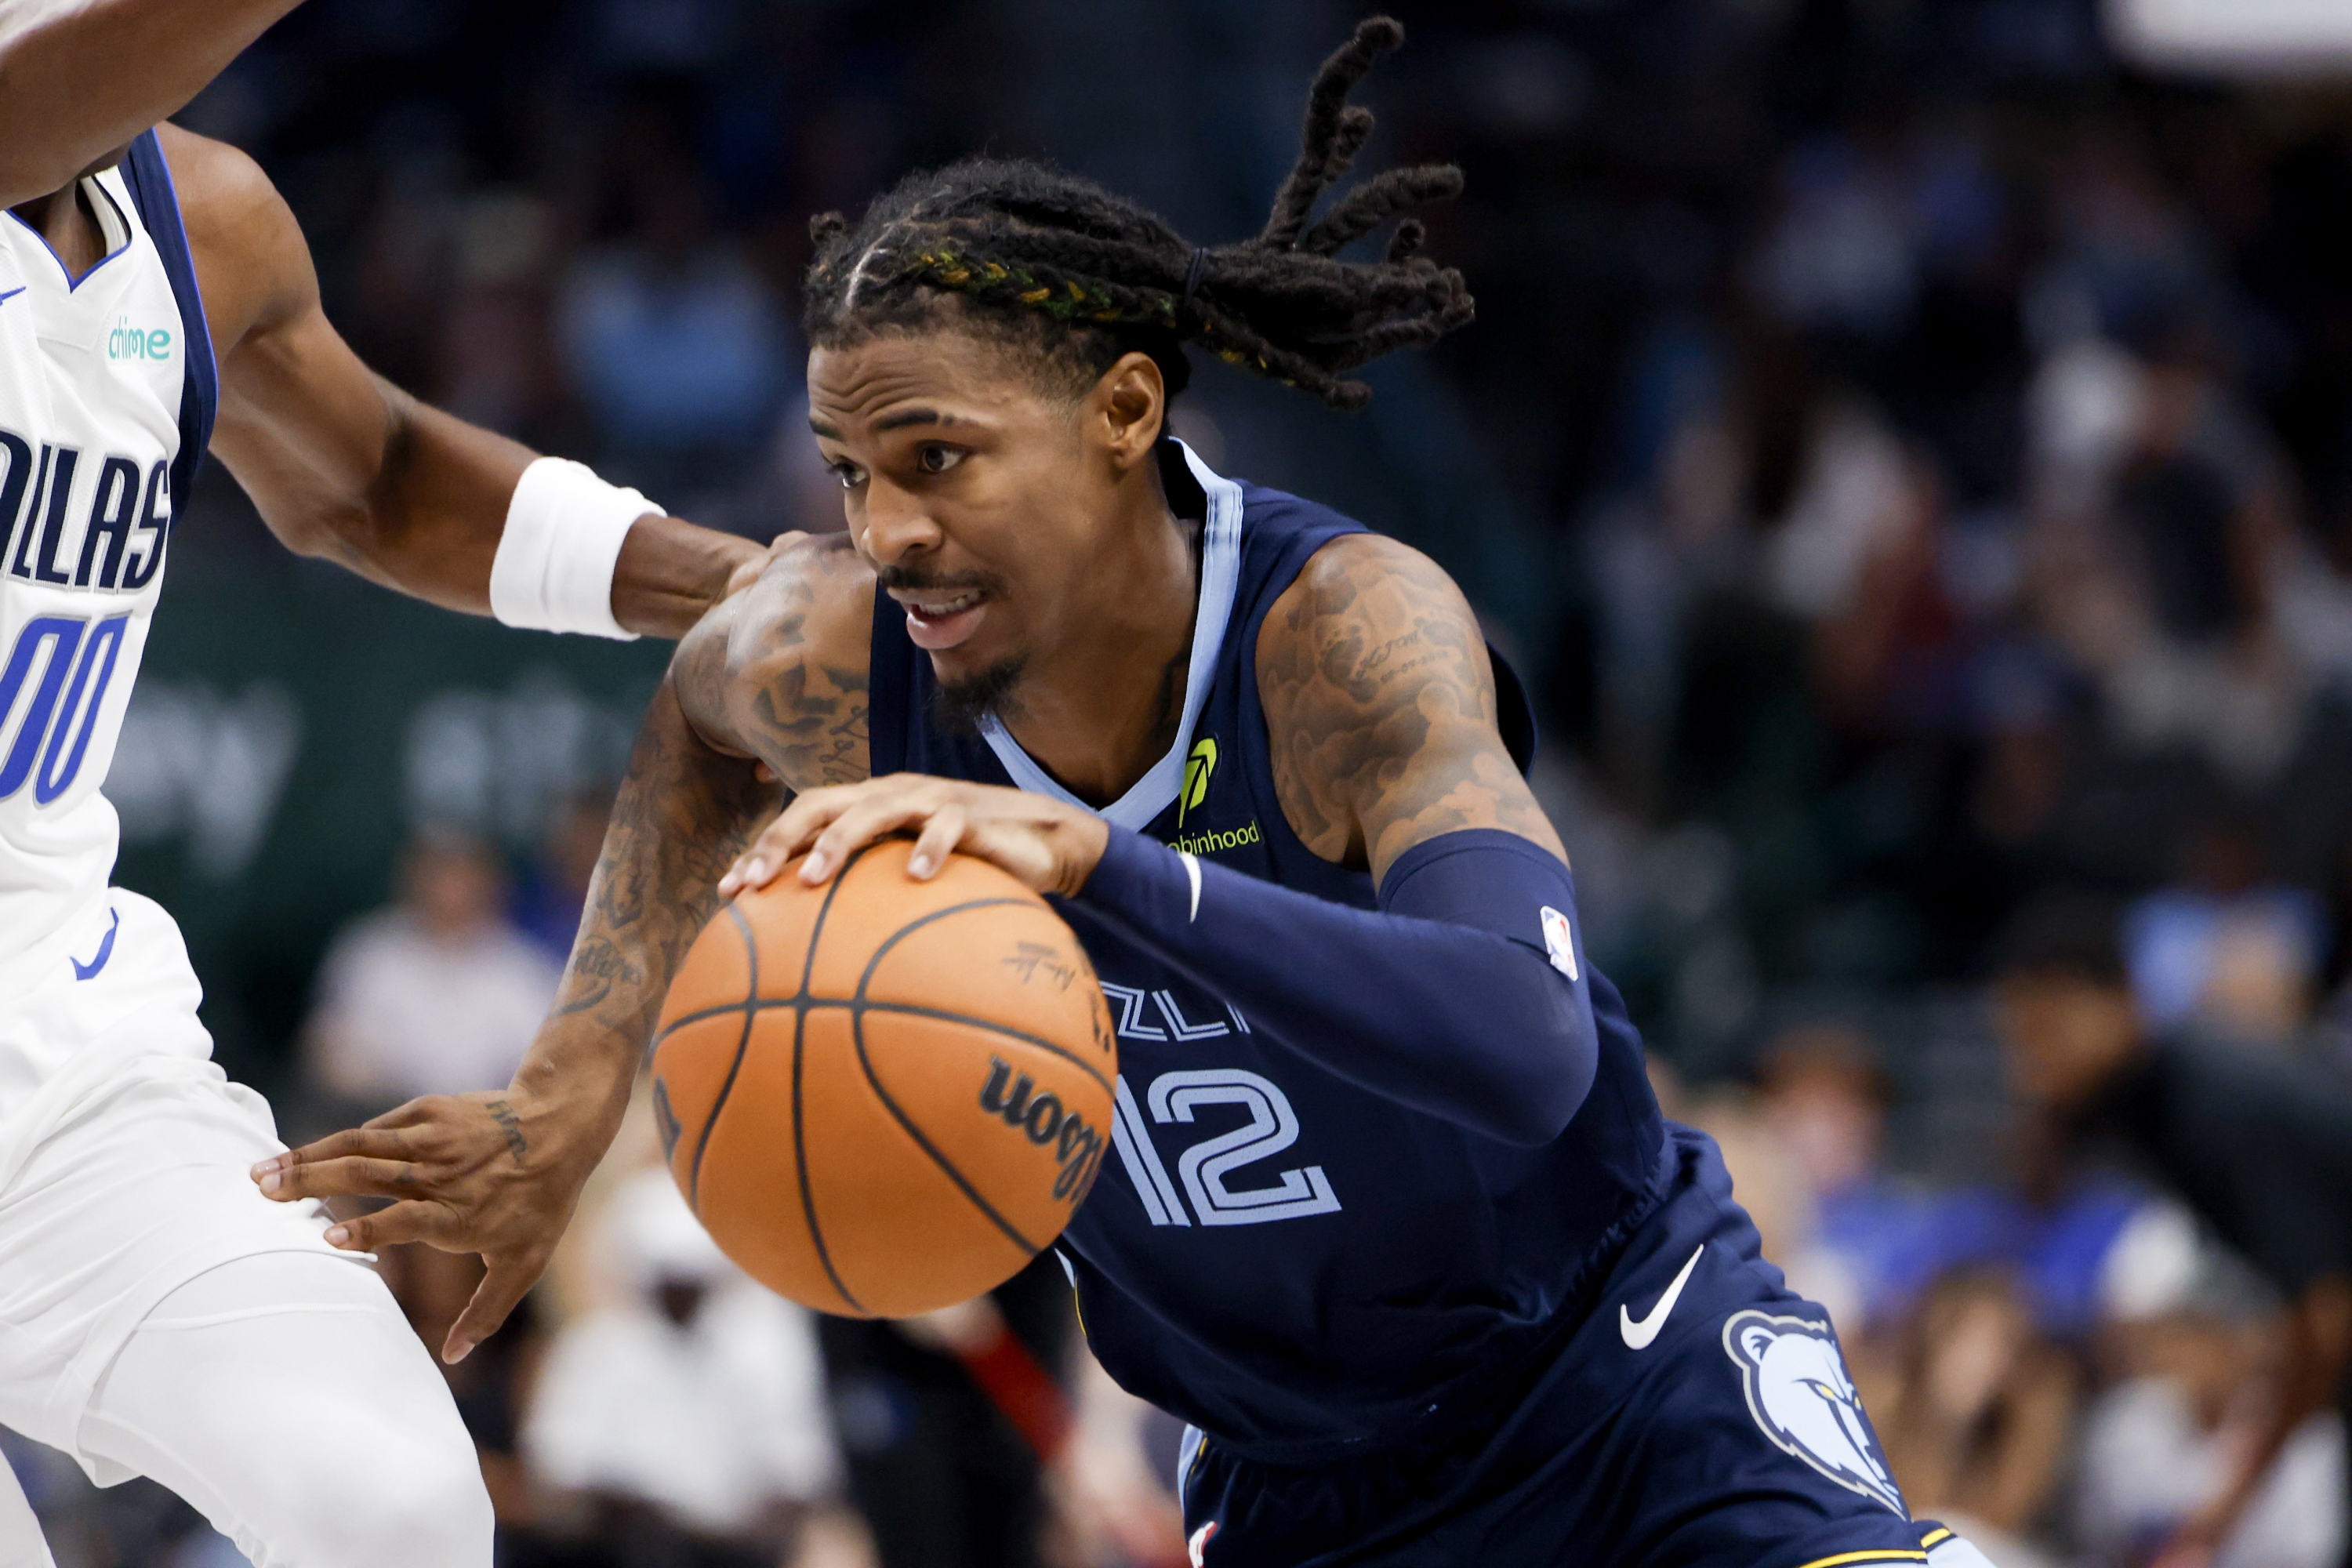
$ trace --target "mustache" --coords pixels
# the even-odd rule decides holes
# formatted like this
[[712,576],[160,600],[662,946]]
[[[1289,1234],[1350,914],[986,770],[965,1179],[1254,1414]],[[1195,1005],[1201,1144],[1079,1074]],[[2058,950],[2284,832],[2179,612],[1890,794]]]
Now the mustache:
[[923,591],[953,591],[976,590],[984,593],[1001,594],[1010,586],[1005,579],[998,574],[977,570],[950,573],[929,572],[899,564],[893,564],[877,569],[877,582],[884,590]]

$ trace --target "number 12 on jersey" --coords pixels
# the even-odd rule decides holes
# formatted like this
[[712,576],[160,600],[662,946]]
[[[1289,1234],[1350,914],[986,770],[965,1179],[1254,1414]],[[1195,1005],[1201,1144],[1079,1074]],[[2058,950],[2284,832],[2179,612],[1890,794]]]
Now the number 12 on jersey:
[[1154,1123],[1192,1123],[1200,1106],[1236,1106],[1250,1118],[1245,1124],[1189,1145],[1177,1159],[1176,1182],[1171,1182],[1135,1096],[1122,1075],[1117,1086],[1113,1143],[1153,1226],[1226,1226],[1257,1224],[1338,1212],[1342,1206],[1319,1164],[1273,1172],[1273,1185],[1233,1187],[1228,1178],[1291,1147],[1300,1132],[1297,1119],[1284,1091],[1263,1076],[1238,1068],[1207,1068],[1165,1072],[1152,1080],[1144,1098]]

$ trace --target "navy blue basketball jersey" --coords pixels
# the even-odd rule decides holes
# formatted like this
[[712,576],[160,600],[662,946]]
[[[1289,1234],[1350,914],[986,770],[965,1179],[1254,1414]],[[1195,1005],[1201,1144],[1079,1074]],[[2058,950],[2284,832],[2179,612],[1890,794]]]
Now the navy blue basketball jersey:
[[[1521,1373],[1588,1312],[1609,1256],[1659,1200],[1666,1172],[1661,1119],[1643,1072],[1640,1043],[1613,987],[1593,976],[1601,1062],[1590,1098],[1559,1140],[1532,1149],[1493,1141],[1353,1085],[1264,1038],[1234,1002],[1190,983],[1065,904],[1102,983],[1119,1039],[1113,1149],[1060,1243],[1092,1351],[1122,1385],[1244,1452],[1303,1458],[1408,1430]],[[1263,617],[1318,548],[1362,526],[1311,501],[1220,478],[1171,441],[1163,445],[1162,475],[1178,512],[1202,520],[1202,588],[1183,711],[1175,744],[1131,791],[1098,813],[1111,822],[1239,871],[1344,905],[1375,907],[1372,879],[1318,858],[1295,837],[1277,801],[1254,659]],[[1080,805],[992,721],[974,733],[934,720],[932,665],[909,641],[898,606],[877,595],[871,665],[872,767],[1024,787]],[[1296,963],[1312,973],[1318,954],[1302,947]]]

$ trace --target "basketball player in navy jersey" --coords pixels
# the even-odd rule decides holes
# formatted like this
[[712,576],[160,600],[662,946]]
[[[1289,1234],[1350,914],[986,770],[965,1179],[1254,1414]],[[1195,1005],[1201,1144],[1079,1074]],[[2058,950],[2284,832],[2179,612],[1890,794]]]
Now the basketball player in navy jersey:
[[[110,881],[117,820],[102,795],[184,503],[209,446],[286,543],[438,604],[531,626],[621,636],[685,630],[757,550],[664,516],[642,497],[424,406],[368,373],[324,318],[308,250],[286,205],[243,153],[159,122],[290,5],[285,0],[80,0],[0,7],[0,1422],[70,1453],[101,1483],[149,1474],[193,1502],[260,1568],[488,1568],[493,1520],[474,1450],[444,1384],[379,1279],[326,1244],[324,1214],[261,1201],[246,1173],[279,1145],[267,1105],[221,1075],[196,1011],[202,993],[171,916]],[[49,1558],[22,1497],[0,1467],[0,1565],[36,1568]]]
[[[449,1347],[461,1353],[528,1288],[617,1121],[677,959],[724,894],[788,874],[822,883],[881,835],[912,836],[917,877],[957,852],[986,858],[1055,900],[1094,959],[1121,1037],[1112,1154],[1059,1242],[1093,1352],[1121,1384],[1191,1422],[1180,1480],[1192,1562],[1218,1568],[1551,1563],[1776,1568],[1983,1563],[1948,1530],[1909,1519],[1821,1309],[1784,1289],[1706,1137],[1662,1123],[1621,998],[1586,962],[1561,844],[1522,781],[1531,726],[1458,590],[1427,560],[1314,503],[1223,479],[1163,434],[1189,342],[1347,408],[1369,395],[1348,370],[1469,320],[1462,278],[1419,258],[1417,224],[1362,265],[1336,254],[1403,206],[1459,189],[1450,168],[1384,174],[1309,220],[1371,126],[1346,94],[1402,29],[1377,19],[1328,62],[1311,97],[1305,153],[1259,238],[1206,250],[1092,184],[1029,163],[971,163],[908,179],[852,226],[821,219],[809,285],[811,426],[846,492],[847,538],[803,542],[688,634],[639,742],[559,1005],[493,1121],[488,1097],[431,1099],[268,1164],[257,1179],[281,1197],[348,1191],[404,1199],[331,1236],[351,1247],[414,1237],[486,1253],[491,1272]],[[792,792],[780,817],[761,770]]]

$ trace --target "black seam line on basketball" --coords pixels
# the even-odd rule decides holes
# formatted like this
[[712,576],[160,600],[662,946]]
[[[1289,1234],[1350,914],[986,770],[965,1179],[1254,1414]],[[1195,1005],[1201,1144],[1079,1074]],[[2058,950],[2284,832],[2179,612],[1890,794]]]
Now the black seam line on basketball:
[[660,1029],[647,1047],[648,1055],[657,1050],[671,1035],[688,1025],[740,1012],[759,1011],[761,1005],[754,1000],[741,1003],[733,1003],[700,1010],[680,1016]]
[[[958,1024],[1001,1035],[1067,1060],[1095,1079],[1108,1093],[1113,1089],[1110,1081],[1086,1059],[1052,1041],[992,1020],[913,1004],[809,996],[804,990],[798,995],[778,998],[756,997],[700,1010],[675,1019],[660,1038],[687,1025],[742,1011],[754,1013],[790,1007],[798,1011],[832,1007],[875,1010]],[[937,910],[910,923],[877,952],[877,959],[898,938],[920,925],[948,916],[982,908],[1002,906],[1032,907],[1026,900],[1004,898],[975,900]]]
[[866,1315],[866,1309],[848,1289],[831,1258],[814,1207],[809,1175],[804,1132],[803,1075],[807,1013],[803,1010],[794,1013],[792,1083],[793,1130],[795,1164],[804,1222],[820,1261],[838,1295],[856,1312]]
[[1002,1037],[1065,1059],[1090,1076],[1107,1092],[1114,1091],[1109,1079],[1082,1057],[1044,1037],[982,1017],[908,1003],[800,996],[732,1004],[687,1016],[673,1023],[673,1030],[689,1024],[741,1012],[751,1014],[789,1009],[801,1013],[829,1008],[887,1013],[961,1025]]
[[1063,1058],[1087,1074],[1108,1093],[1116,1093],[1112,1084],[1099,1070],[1071,1051],[1046,1039],[987,1019],[911,1004],[870,1001],[848,1003],[810,1001],[808,1006],[848,1006],[854,1014],[876,1012],[953,1023],[1000,1036]]
[[[708,1145],[735,1082],[751,1041],[757,1016],[756,1012],[746,1007],[741,1033],[726,1077],[712,1107],[704,1119],[691,1166],[688,1194],[690,1207],[698,1208],[698,1175]],[[759,955],[757,944],[748,922],[731,901],[724,907],[743,942],[749,973],[748,995],[757,996],[759,977]]]
[[[813,933],[800,990],[791,997],[761,998],[754,991],[743,1001],[715,1005],[682,1016],[665,1026],[655,1038],[656,1047],[671,1033],[689,1024],[746,1009],[763,1010],[786,1006],[851,1005],[849,1000],[811,997],[809,994],[816,942]],[[905,930],[940,918],[981,908],[1003,906],[1032,907],[1029,900],[1011,898],[994,898],[971,900],[940,910],[921,918]],[[833,896],[829,889],[824,906],[821,908],[815,929],[820,931]]]
[[861,1068],[877,1097],[908,1133],[982,1213],[1032,1258],[1043,1248],[1030,1241],[995,1209],[908,1117],[882,1084],[870,1061],[862,1029],[866,1010],[900,1012],[900,1007],[870,1005],[866,992],[880,964],[894,947],[920,928],[957,914],[982,908],[1008,905],[1028,907],[1025,900],[996,898],[971,900],[934,910],[905,924],[877,947],[860,978],[851,1010],[852,1035]]
[[[851,852],[826,885],[826,890],[811,930],[797,994],[805,996],[809,992],[821,937],[832,906],[849,872],[874,847],[869,844]],[[748,994],[751,999],[758,1000],[758,992],[756,986]]]
[[862,1069],[874,1093],[907,1133],[987,1218],[1032,1259],[1044,1248],[1030,1242],[1021,1231],[999,1213],[905,1113],[883,1086],[871,1064],[863,1037],[863,1016],[853,1008],[851,1016],[853,1040]]
[[1108,1092],[1112,1088],[1102,1074],[1076,1055],[1048,1041],[994,1022],[905,1004],[873,1002],[866,994],[881,962],[897,943],[925,925],[972,910],[1004,905],[1033,907],[1026,900],[998,898],[971,900],[934,910],[901,927],[877,948],[858,983],[853,1004],[853,1022],[859,1009],[872,1009],[956,1022],[1018,1039],[1066,1058],[1089,1073]]
[[[837,1293],[858,1314],[871,1315],[846,1285],[830,1256],[814,1203],[806,1151],[803,1077],[807,1009],[795,1009],[792,1083],[792,1111],[794,1156],[804,1221],[821,1263]],[[848,873],[867,850],[863,847],[850,855],[830,882],[811,929],[798,997],[806,997],[823,933],[833,903]],[[747,1029],[758,1014],[756,983],[750,990],[746,1007]]]

